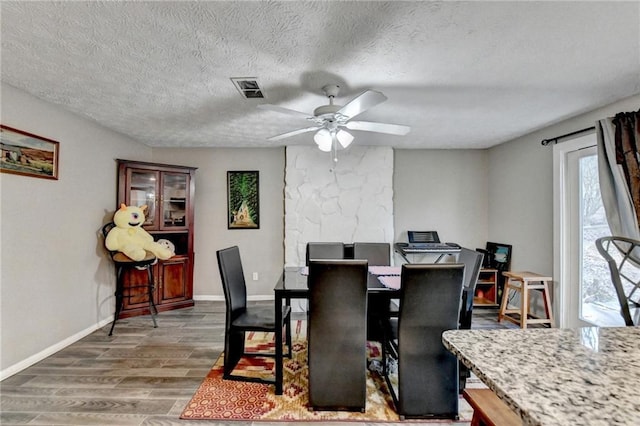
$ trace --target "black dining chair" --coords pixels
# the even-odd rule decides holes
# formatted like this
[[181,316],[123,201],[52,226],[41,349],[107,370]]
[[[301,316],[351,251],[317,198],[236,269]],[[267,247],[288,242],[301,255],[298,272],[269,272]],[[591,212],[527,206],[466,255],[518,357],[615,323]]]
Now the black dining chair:
[[356,242],[353,245],[354,253],[353,258],[358,259],[367,260],[369,266],[390,266],[390,243]]
[[309,406],[314,410],[347,410],[364,412],[366,401],[366,371],[367,367],[366,328],[368,264],[363,260],[311,260],[309,266],[308,284],[309,294],[308,349],[309,389]]
[[610,236],[597,239],[595,243],[597,249],[600,254],[606,261],[609,268],[612,283],[614,287],[620,308],[620,313],[624,321],[626,326],[636,326],[640,325],[640,241],[624,237]]
[[[397,302],[390,302],[387,295],[375,294],[368,294],[368,321],[367,325],[368,335],[368,340],[376,341],[380,341],[382,333],[379,329],[379,316],[389,315],[391,309],[390,304],[397,307]],[[369,266],[390,266],[390,243],[362,242],[355,242],[353,245],[353,259],[367,260]]]
[[[462,247],[458,255],[458,262],[465,265],[463,281],[462,300],[459,317],[459,329],[471,329],[474,299],[475,290],[482,266],[484,256],[483,253]],[[463,391],[466,385],[466,380],[470,375],[468,368],[460,361],[459,366],[460,385],[459,383],[460,392]]]
[[473,307],[473,300],[478,279],[482,265],[483,257],[482,253],[466,248],[461,248],[458,258],[458,262],[465,265],[463,284],[462,303],[460,313],[460,329],[471,329]]
[[309,265],[309,261],[313,259],[344,259],[344,252],[345,250],[344,243],[340,242],[308,242],[306,248],[306,265]]
[[[390,318],[385,325],[385,336],[383,344],[383,372],[398,413],[402,419],[409,418],[458,418],[459,382],[458,359],[444,347],[441,336],[444,331],[458,328],[464,269],[464,264],[446,264],[406,264],[402,266],[399,313],[397,318]],[[388,367],[387,355],[393,356],[397,362],[397,389],[393,385]]]
[[[231,374],[242,357],[275,357],[275,352],[245,352],[245,332],[268,332],[275,333],[277,327],[285,327],[285,337],[288,357],[291,357],[291,350],[292,346],[290,324],[290,306],[283,306],[282,321],[279,325],[275,323],[275,306],[248,306],[245,278],[238,246],[234,246],[217,251],[217,257],[226,305],[223,379],[236,380],[275,384],[275,379],[265,379]],[[274,343],[282,345],[283,341]]]

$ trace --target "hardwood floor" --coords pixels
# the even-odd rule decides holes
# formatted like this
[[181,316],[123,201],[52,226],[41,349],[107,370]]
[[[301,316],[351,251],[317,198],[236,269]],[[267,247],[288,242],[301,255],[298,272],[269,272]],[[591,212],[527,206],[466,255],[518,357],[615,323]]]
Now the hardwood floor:
[[[204,425],[222,425],[226,423],[199,421],[185,421],[178,418],[182,411],[223,349],[225,307],[223,302],[197,302],[193,308],[164,312],[158,316],[158,328],[154,329],[149,316],[124,319],[117,322],[113,336],[108,336],[110,324],[42,361],[0,382],[0,425],[178,425],[193,424]],[[511,327],[496,323],[496,311],[476,309],[474,313],[474,328]],[[252,423],[233,422],[228,424],[239,426]],[[258,422],[259,426],[268,426],[266,422]]]

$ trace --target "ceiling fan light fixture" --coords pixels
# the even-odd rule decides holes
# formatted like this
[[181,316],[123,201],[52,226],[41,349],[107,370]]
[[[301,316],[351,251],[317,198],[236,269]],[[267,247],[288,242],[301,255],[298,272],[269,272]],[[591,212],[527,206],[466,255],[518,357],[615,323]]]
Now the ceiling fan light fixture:
[[340,144],[343,148],[347,148],[352,142],[354,140],[354,136],[352,135],[348,132],[344,130],[341,129],[337,132],[336,137]]
[[314,140],[318,147],[322,151],[327,152],[331,151],[333,138],[329,130],[323,128],[323,129],[318,130],[314,136]]

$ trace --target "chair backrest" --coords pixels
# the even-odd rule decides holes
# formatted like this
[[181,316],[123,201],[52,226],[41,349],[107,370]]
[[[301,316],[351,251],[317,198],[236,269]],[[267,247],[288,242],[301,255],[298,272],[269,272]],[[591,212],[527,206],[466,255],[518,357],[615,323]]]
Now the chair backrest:
[[[640,311],[640,241],[623,237],[610,236],[600,238],[596,240],[596,247],[600,254],[606,261],[610,271],[611,277],[621,309],[621,314],[627,326],[640,325],[640,320],[637,316]],[[633,316],[630,307],[634,309],[635,316]]]
[[105,245],[105,249],[109,252],[112,258],[113,258],[114,254],[118,252],[112,251],[107,249],[105,244],[107,236],[110,230],[114,228],[116,226],[114,222],[109,222],[102,226],[101,231],[101,232],[103,236],[103,245]]
[[233,246],[228,248],[219,250],[216,252],[223,289],[225,298],[227,314],[227,318],[231,320],[235,319],[239,314],[245,310],[247,302],[246,285],[238,246]]
[[308,344],[309,386],[309,402],[312,407],[364,407],[366,399],[366,339],[368,263],[363,260],[310,260],[308,281],[309,297]]
[[464,264],[444,264],[406,264],[402,265],[400,303],[398,321],[398,375],[399,413],[408,416],[438,416],[449,417],[458,413],[458,359],[443,346],[441,336],[444,331],[458,328],[458,320],[463,283]]
[[390,266],[390,243],[370,243],[356,242],[353,244],[354,250],[354,259],[367,260],[370,266]]
[[306,265],[309,265],[309,261],[313,259],[344,259],[344,243],[340,242],[308,242],[306,248]]
[[473,299],[476,286],[482,265],[484,256],[483,253],[466,248],[462,248],[458,255],[458,263],[465,264],[463,283],[463,288],[462,303],[460,311],[460,328],[467,329],[471,329],[471,324],[473,304]]

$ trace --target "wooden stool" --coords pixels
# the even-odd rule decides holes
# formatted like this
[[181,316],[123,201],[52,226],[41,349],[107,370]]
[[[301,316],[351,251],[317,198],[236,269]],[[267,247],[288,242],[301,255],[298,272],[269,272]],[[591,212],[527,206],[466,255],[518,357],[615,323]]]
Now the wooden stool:
[[511,426],[522,425],[521,419],[517,416],[515,412],[508,407],[494,392],[489,389],[465,389],[463,393],[464,397],[469,403],[474,410],[473,416],[471,422],[471,426]]
[[[531,272],[526,271],[522,272],[502,272],[507,279],[505,285],[498,317],[499,322],[505,319],[520,325],[521,328],[526,329],[528,324],[547,324],[552,328],[554,325],[548,282],[553,282],[552,277],[545,276]],[[545,312],[547,317],[541,318],[534,316],[529,312],[529,305],[530,301],[529,290],[538,290],[542,291]],[[507,309],[509,297],[509,289],[521,293],[521,304],[519,309]],[[519,320],[509,314],[520,314]]]

